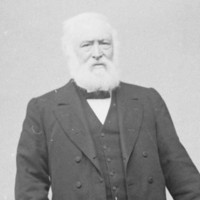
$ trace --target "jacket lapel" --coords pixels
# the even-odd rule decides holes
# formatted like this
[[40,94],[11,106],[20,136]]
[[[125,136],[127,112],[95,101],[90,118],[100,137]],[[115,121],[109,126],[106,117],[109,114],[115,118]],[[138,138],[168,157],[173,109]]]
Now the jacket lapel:
[[[70,82],[63,88],[57,92],[57,105],[54,111],[55,115],[57,119],[64,131],[66,135],[89,159],[99,171],[101,174],[100,166],[97,158],[96,157],[96,152],[93,141],[90,134],[81,104],[81,101],[75,89],[74,85]],[[121,83],[121,85],[117,92],[117,103],[119,122],[120,132],[120,136],[122,151],[122,153],[124,160],[125,171],[131,154],[134,149],[138,136],[143,116],[143,108],[139,97],[133,90],[129,91],[125,85],[126,84]]]
[[128,90],[122,82],[120,89],[119,87],[117,98],[118,112],[119,119],[120,135],[121,142],[122,152],[122,153],[124,160],[125,172],[126,170],[127,164],[129,160],[130,156],[134,149],[138,136],[140,129],[143,116],[143,108],[138,95],[131,90],[129,92]]
[[96,167],[99,171],[100,173],[100,166],[98,160],[97,158],[96,160],[96,151],[90,133],[88,129],[86,120],[85,119],[82,107],[80,98],[77,93],[75,88],[72,82],[70,82],[63,88],[64,89],[57,92],[57,107],[56,107],[54,112],[57,119],[64,131],[64,132],[69,139],[85,154]]

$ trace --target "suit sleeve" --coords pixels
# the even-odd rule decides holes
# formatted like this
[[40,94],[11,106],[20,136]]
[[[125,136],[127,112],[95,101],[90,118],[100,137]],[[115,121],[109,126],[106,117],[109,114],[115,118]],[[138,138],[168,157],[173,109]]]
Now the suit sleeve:
[[169,191],[175,200],[200,200],[200,176],[198,171],[194,165],[188,154],[178,138],[177,134],[168,110],[165,103],[159,94],[152,88],[152,98],[155,116],[156,122],[157,139],[160,161],[165,179],[167,187]]
[[46,142],[42,124],[39,110],[36,99],[34,99],[29,102],[27,109],[26,117],[24,121],[22,131],[18,145],[17,152],[17,169],[15,187],[15,200],[48,200],[48,193],[50,185],[49,175],[48,168],[48,161]]

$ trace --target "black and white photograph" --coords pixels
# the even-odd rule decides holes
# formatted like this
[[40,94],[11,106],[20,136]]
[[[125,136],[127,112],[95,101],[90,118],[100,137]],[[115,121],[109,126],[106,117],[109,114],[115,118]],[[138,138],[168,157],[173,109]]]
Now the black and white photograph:
[[63,0],[59,1],[51,0],[1,0],[0,5],[0,154],[0,200],[200,200],[200,59],[200,0],[151,0],[147,1],[143,0]]

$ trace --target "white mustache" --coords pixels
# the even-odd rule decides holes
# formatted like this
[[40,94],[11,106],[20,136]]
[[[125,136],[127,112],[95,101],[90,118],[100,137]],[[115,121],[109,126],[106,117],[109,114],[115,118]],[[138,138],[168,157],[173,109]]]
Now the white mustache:
[[90,67],[93,68],[106,68],[107,65],[104,63],[95,63]]
[[108,67],[110,64],[111,63],[113,62],[107,59],[103,58],[99,61],[95,61],[95,63],[92,59],[92,61],[88,61],[87,65],[88,64],[90,66],[94,66],[103,65],[104,67]]

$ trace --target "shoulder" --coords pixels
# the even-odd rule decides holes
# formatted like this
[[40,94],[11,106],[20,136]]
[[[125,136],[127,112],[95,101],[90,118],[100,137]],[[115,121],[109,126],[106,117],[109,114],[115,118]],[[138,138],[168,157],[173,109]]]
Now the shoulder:
[[157,107],[165,105],[165,103],[159,92],[155,89],[151,87],[145,87],[128,83],[122,82],[121,81],[120,88],[122,91],[123,95],[127,97],[127,98],[138,99],[146,105],[147,103],[149,106],[153,106],[156,110]]
[[28,108],[32,108],[32,107],[40,109],[40,108],[51,107],[55,107],[53,106],[57,104],[58,95],[59,96],[61,96],[66,93],[67,89],[69,85],[69,83],[68,83],[65,85],[60,87],[43,94],[39,96],[35,97],[32,98],[28,103]]
[[159,92],[155,89],[151,87],[146,87],[133,84],[124,82],[121,82],[120,84],[120,88],[128,93],[128,94],[133,95],[133,94],[138,96],[139,97],[146,97],[155,98],[159,98],[160,96]]

